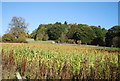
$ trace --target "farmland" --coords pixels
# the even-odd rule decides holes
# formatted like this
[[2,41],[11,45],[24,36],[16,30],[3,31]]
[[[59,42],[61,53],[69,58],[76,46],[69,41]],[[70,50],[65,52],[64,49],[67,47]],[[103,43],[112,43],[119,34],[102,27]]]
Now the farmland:
[[[119,51],[113,51],[97,50],[96,47],[87,47],[81,46],[83,47],[77,46],[65,45],[42,43],[2,43],[2,48],[1,52],[2,56],[2,75],[3,79],[16,79],[16,73],[18,72],[23,77],[21,78],[36,79],[118,79],[120,74],[120,68],[119,70],[120,65],[119,58],[120,58]],[[118,50],[120,49],[115,49]]]
[[118,12],[118,3],[95,3],[97,2],[89,3],[69,2],[65,3],[60,1],[60,3],[55,1],[51,3],[45,1],[44,3],[38,2],[29,3],[24,2],[20,3],[7,3],[3,1],[1,8],[3,12],[2,19],[3,25],[1,22],[1,27],[2,29],[0,33],[0,71],[2,78],[2,80],[0,76],[0,81],[8,81],[9,78],[12,81],[28,81],[40,79],[38,81],[44,80],[51,81],[58,80],[63,81],[61,80],[80,81],[95,81],[92,79],[99,80],[100,78],[100,81],[105,79],[109,81],[115,81],[120,79],[120,25],[115,21],[118,21],[118,14],[115,13]]

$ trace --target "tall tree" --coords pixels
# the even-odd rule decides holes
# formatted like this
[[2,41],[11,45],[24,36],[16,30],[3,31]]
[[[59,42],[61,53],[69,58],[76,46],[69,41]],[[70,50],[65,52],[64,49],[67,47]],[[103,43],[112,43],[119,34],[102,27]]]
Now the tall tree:
[[[118,38],[120,37],[120,26],[113,26],[111,29],[110,28],[106,34],[106,40],[105,38],[106,42],[106,46],[112,46],[116,40],[119,41],[120,41]],[[119,45],[114,45],[117,46]]]
[[56,23],[51,26],[53,27],[50,27],[47,29],[47,33],[49,37],[50,40],[56,40],[61,36],[62,32],[66,31],[65,30],[61,23],[60,22],[56,22]]
[[67,21],[66,21],[63,23],[67,25]]
[[88,25],[84,24],[77,24],[79,25],[73,24],[75,25],[72,25],[67,34],[67,35],[69,39],[73,39],[75,42],[76,44],[78,40],[81,40],[82,43],[86,43],[90,44],[92,39],[93,39],[94,35],[93,30],[90,29]]
[[104,28],[102,28],[98,26],[99,27],[94,26],[90,26],[90,27],[93,31],[94,34],[95,32],[95,36],[92,38],[94,38],[91,43],[91,44],[96,45],[105,45],[105,36],[107,32],[108,31]]
[[25,19],[21,17],[13,17],[9,25],[10,26],[9,33],[15,36],[16,39],[20,38],[19,39],[22,37],[22,38],[26,38],[28,34],[27,28],[28,24],[26,24]]

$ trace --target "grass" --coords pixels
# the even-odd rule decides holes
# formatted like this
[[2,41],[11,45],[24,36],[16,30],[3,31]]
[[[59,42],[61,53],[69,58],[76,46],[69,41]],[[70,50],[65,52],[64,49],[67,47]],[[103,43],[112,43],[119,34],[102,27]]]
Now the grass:
[[[63,45],[76,46],[82,47],[86,48],[84,47],[88,48],[92,48],[101,50],[112,51],[120,51],[120,48],[110,47],[105,47],[92,45],[86,45],[72,44],[68,44],[64,43],[66,44],[59,43],[57,44]],[[52,42],[54,41],[34,41],[34,39],[27,39],[28,43],[32,43],[37,44],[35,43],[40,44],[54,44]]]
[[33,79],[117,79],[120,77],[119,60],[120,56],[118,51],[114,51],[110,52],[103,50],[96,50],[96,48],[91,48],[76,46],[72,46],[55,44],[39,43],[30,43],[26,44],[22,43],[23,44],[17,43],[3,43],[2,46],[2,54],[3,74],[3,78],[6,79],[15,79],[17,75],[13,75],[17,72],[19,72],[21,76],[26,78]]
[[34,39],[27,39],[28,44],[29,43],[40,44],[52,44],[52,41],[34,41]]

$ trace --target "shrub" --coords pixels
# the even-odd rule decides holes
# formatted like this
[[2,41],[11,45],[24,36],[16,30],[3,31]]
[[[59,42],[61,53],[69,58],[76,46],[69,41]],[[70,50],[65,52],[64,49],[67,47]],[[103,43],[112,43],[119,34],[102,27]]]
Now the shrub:
[[34,40],[39,41],[37,40],[42,40],[43,39],[43,35],[40,33],[36,35]]
[[120,47],[120,37],[117,36],[112,39],[112,43],[114,47]]
[[77,43],[80,44],[82,43],[81,40],[78,40]]
[[58,40],[62,43],[64,43],[68,41],[68,39],[66,35],[62,33],[60,38]]
[[71,44],[75,44],[75,41],[71,39],[67,39],[69,40],[67,42]]
[[26,38],[26,37],[22,35],[18,38],[13,35],[8,33],[9,34],[4,34],[2,38],[3,43],[4,42],[17,43],[27,43]]
[[0,42],[2,42],[2,37],[0,37]]
[[21,38],[17,39],[13,42],[20,43],[28,43],[25,39]]
[[2,37],[2,41],[5,42],[11,42],[15,40],[15,36],[11,34],[7,33],[9,34],[4,34]]
[[49,38],[48,34],[45,34],[42,39],[43,41],[47,41]]

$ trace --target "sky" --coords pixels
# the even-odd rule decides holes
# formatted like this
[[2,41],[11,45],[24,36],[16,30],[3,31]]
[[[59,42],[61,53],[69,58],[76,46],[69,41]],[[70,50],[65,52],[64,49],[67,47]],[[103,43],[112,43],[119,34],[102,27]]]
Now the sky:
[[2,0],[0,1],[7,2],[118,2],[120,0]]
[[118,2],[2,2],[2,33],[1,31],[0,35],[5,34],[9,26],[8,24],[9,24],[13,16],[22,17],[27,21],[25,22],[29,24],[28,29],[30,32],[30,33],[37,28],[41,24],[47,24],[51,23],[60,22],[64,23],[65,20],[66,22],[67,20],[68,24],[73,23],[83,24],[87,24],[91,26],[96,26],[100,25],[103,29],[104,28],[108,29],[116,25],[118,25]]

